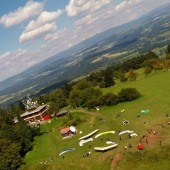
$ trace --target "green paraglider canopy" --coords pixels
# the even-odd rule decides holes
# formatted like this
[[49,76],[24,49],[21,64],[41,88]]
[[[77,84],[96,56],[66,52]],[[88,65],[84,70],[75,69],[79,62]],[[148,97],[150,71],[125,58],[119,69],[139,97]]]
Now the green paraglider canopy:
[[140,113],[149,113],[151,111],[148,109],[144,109],[143,111],[142,109]]

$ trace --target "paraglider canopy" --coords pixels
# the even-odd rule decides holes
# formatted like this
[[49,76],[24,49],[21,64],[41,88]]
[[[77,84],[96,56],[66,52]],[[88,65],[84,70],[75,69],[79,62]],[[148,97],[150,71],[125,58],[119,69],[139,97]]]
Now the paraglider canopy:
[[122,108],[121,113],[125,112],[124,108],[123,110]]
[[74,126],[70,126],[70,128],[71,132],[76,133],[76,128]]
[[145,110],[141,110],[141,113],[149,113],[151,111],[148,109],[143,109]]
[[137,147],[139,150],[143,150],[143,148],[142,144],[139,143]]

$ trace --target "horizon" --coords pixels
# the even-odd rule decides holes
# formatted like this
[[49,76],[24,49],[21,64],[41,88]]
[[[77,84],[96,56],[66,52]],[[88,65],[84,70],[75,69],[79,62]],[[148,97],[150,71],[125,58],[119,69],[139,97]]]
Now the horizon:
[[[43,1],[39,0],[35,1],[31,0],[22,2],[16,1],[11,4],[9,0],[5,2],[0,2],[0,34],[3,40],[0,49],[0,66],[1,70],[0,81],[1,82],[20,73],[37,64],[74,46],[92,37],[109,29],[132,21],[137,19],[159,7],[169,3],[169,0],[164,0],[160,2],[154,2],[154,0],[149,0],[146,2],[142,2],[142,0],[100,0],[87,1],[83,0],[63,0],[55,4],[55,0]],[[138,13],[136,13],[136,9],[138,9]]]

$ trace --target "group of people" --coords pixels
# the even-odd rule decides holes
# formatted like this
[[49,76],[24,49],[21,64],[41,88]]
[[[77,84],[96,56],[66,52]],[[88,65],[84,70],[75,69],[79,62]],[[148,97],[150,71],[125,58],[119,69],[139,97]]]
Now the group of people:
[[[46,165],[48,162],[48,160],[44,160],[41,162],[38,163],[41,165]],[[50,161],[53,161],[53,156],[51,156],[50,159]]]
[[132,148],[132,146],[129,142],[128,146],[125,146],[125,150],[128,150],[128,148]]
[[49,162],[47,160],[44,160],[38,164],[45,165]]
[[85,150],[85,153],[83,155],[84,158],[89,157],[91,155],[92,151],[86,152]]

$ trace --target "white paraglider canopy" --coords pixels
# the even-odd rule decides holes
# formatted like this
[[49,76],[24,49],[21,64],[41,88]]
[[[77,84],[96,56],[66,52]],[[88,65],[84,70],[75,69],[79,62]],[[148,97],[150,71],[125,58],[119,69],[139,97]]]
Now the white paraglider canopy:
[[70,131],[74,133],[76,133],[76,128],[74,126],[70,126]]

